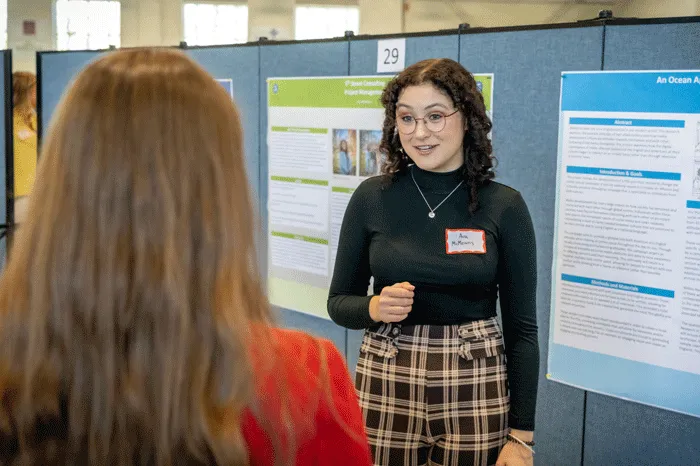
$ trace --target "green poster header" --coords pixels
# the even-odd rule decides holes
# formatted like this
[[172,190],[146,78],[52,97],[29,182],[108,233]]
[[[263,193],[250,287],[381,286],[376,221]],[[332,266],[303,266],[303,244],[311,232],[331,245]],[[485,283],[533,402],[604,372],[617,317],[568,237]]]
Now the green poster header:
[[330,182],[323,180],[316,180],[299,178],[289,177],[276,176],[272,176],[269,178],[273,181],[295,183],[310,185],[323,186],[328,186]]
[[382,76],[373,77],[346,77],[324,78],[294,79],[269,79],[268,84],[268,106],[273,107],[339,108],[348,108],[359,109],[363,108],[378,109],[383,108],[380,101],[381,94],[392,77]]
[[[393,76],[379,75],[381,76],[355,77],[301,78],[269,78],[268,83],[268,106],[273,107],[333,108],[370,109],[382,109],[380,98],[383,90]],[[492,112],[493,88],[493,74],[473,74],[481,90],[486,106],[487,111]],[[287,131],[320,133],[321,129],[309,128],[293,128],[273,127],[273,131]]]
[[325,128],[315,128],[293,127],[288,127],[274,126],[270,129],[275,132],[292,132],[299,133],[322,134],[327,134],[329,129]]
[[332,188],[332,192],[349,194],[353,194],[355,190],[354,188],[348,188],[335,186]]
[[287,233],[272,231],[270,235],[277,237],[289,239],[298,240],[311,243],[326,245],[328,245],[328,240],[317,238],[310,237],[302,235],[298,235]]

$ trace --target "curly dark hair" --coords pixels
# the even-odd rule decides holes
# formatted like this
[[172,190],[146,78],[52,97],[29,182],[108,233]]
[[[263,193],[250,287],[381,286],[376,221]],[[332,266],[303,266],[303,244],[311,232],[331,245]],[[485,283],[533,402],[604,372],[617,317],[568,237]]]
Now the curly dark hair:
[[472,214],[479,208],[477,190],[485,182],[495,177],[491,142],[488,136],[492,128],[492,123],[487,115],[483,95],[477,88],[476,82],[472,74],[456,61],[444,58],[421,61],[410,66],[388,83],[381,97],[381,102],[385,109],[382,139],[379,150],[386,155],[386,160],[382,168],[382,173],[392,180],[396,179],[396,175],[406,169],[412,161],[403,150],[396,129],[396,105],[401,92],[408,86],[430,83],[450,98],[467,122],[467,129],[463,142],[465,161],[462,170],[466,185],[470,188],[470,198],[469,209]]

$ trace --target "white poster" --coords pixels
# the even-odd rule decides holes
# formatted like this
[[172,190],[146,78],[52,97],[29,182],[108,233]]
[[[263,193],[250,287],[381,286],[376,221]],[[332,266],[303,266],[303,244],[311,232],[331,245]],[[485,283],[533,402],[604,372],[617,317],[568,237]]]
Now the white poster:
[[632,72],[564,73],[562,80],[559,162],[556,217],[549,377],[572,385],[700,416],[700,224],[700,72]]
[[[322,78],[272,78],[268,80],[268,286],[270,301],[276,306],[328,318],[326,307],[328,292],[334,266],[340,231],[346,208],[355,189],[365,179],[379,174],[384,160],[379,151],[384,113],[379,98],[392,76],[354,76]],[[475,75],[478,85],[485,98],[489,116],[492,110],[492,75]]]

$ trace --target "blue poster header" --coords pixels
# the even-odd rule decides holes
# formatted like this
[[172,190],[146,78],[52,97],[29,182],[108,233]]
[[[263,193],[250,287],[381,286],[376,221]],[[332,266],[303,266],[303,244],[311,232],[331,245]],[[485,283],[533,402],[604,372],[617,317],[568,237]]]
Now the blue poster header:
[[681,181],[681,173],[647,171],[639,170],[591,167],[567,166],[567,173],[589,175],[626,177],[631,178],[639,178],[665,180],[676,181]]
[[658,120],[636,119],[621,119],[599,118],[579,118],[573,117],[569,120],[571,125],[593,125],[616,126],[639,127],[658,127],[681,128],[685,127],[685,120]]
[[618,290],[644,294],[662,297],[671,298],[675,298],[675,292],[672,290],[668,290],[629,284],[604,280],[590,278],[571,275],[563,274],[561,276],[562,281],[599,287]]
[[563,73],[562,78],[562,88],[561,111],[633,112],[660,113],[700,113],[700,71],[656,72],[607,72],[585,73]]

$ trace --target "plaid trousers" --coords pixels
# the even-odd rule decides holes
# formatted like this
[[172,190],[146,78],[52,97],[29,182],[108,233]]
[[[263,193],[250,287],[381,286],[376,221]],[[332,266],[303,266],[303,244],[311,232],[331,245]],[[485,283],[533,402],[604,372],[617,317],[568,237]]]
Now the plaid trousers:
[[356,385],[373,456],[375,466],[487,466],[495,464],[499,453],[506,440],[509,403],[503,336],[496,317],[460,325],[419,325],[383,324],[376,329],[367,329],[363,337],[356,373]]

